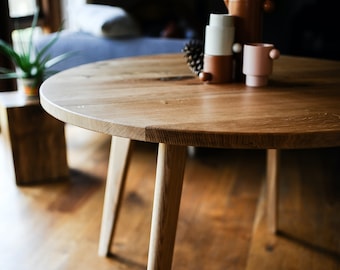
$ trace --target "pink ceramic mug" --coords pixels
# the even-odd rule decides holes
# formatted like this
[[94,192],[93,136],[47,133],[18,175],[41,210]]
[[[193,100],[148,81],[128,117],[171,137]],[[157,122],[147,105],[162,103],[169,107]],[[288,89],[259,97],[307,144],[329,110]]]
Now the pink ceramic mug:
[[278,59],[281,53],[276,49],[275,49],[273,44],[259,43],[250,43],[244,45],[243,58],[243,72],[246,76],[246,85],[254,87],[264,86],[267,85],[268,80],[268,76],[272,73],[273,59]]

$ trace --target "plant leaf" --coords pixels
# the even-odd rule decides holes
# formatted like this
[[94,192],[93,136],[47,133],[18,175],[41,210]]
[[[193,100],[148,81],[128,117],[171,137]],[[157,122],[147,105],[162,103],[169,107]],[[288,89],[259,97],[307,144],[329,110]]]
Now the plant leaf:
[[40,60],[46,53],[55,43],[59,38],[60,32],[57,32],[54,34],[55,36],[41,49],[37,54],[36,58],[39,62]]
[[16,72],[10,72],[12,73],[0,74],[0,79],[17,79],[22,77],[21,75]]
[[0,52],[1,52],[7,57],[12,60],[16,64],[20,63],[20,55],[14,51],[14,49],[7,43],[2,40],[0,40]]
[[49,68],[66,59],[75,54],[75,52],[69,52],[62,54],[58,56],[48,60],[45,64],[45,68]]
[[38,22],[39,14],[39,7],[36,7],[34,14],[30,31],[29,41],[29,45],[27,54],[29,55],[29,58],[31,58],[33,53],[34,53],[33,46],[33,37],[36,26]]

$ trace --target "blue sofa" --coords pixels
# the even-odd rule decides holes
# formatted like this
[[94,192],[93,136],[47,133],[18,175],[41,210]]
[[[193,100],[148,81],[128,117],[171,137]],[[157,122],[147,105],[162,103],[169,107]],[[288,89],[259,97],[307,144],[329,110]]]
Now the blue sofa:
[[[123,38],[115,39],[95,36],[91,34],[79,31],[62,31],[58,40],[51,48],[49,52],[52,56],[56,56],[66,52],[75,52],[75,55],[66,60],[61,62],[53,67],[53,71],[59,71],[83,64],[98,61],[123,57],[146,55],[169,53],[180,53],[188,39],[180,38],[172,38],[148,37],[144,36],[128,38]],[[53,38],[56,34],[55,33],[42,37],[36,44],[37,50],[43,46]]]

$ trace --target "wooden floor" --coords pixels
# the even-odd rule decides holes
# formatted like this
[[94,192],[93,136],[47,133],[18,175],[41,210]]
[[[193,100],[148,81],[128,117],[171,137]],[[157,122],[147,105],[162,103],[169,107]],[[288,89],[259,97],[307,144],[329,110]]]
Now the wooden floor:
[[[261,150],[238,150],[198,149],[194,155],[188,157],[183,190],[173,263],[173,269],[193,270],[238,269],[256,270],[261,269],[340,269],[340,152],[337,148],[317,150],[288,150],[282,152],[282,170],[280,182],[279,223],[280,234],[275,236],[266,231],[265,198],[265,152]],[[4,156],[3,141],[0,134],[0,269],[6,270],[95,269],[146,269],[157,148],[154,144],[137,143],[132,159],[120,218],[110,258],[97,257],[97,250],[110,141],[109,137],[67,125],[68,158],[71,171],[71,180],[53,184],[24,187],[16,186]]]

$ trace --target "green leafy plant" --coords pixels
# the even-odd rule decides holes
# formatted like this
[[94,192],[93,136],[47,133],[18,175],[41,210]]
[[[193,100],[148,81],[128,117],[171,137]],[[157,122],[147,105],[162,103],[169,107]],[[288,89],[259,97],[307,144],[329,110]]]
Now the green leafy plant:
[[9,44],[2,40],[0,40],[0,52],[12,61],[16,69],[14,71],[0,66],[0,79],[23,78],[34,78],[38,80],[42,81],[52,73],[49,69],[56,64],[70,57],[74,52],[68,52],[52,58],[48,53],[48,51],[55,43],[59,37],[60,31],[58,31],[54,38],[49,42],[38,52],[35,48],[33,42],[34,31],[37,25],[39,14],[39,10],[38,8],[34,14],[31,27],[29,36],[28,45],[24,46],[22,41],[21,44],[22,49],[18,52]]

